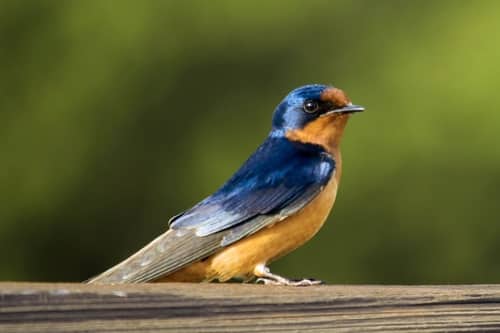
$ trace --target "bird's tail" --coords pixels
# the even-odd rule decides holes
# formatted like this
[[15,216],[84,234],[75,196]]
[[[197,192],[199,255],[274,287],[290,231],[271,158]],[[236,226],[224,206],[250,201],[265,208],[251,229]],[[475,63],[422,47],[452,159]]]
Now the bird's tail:
[[150,264],[154,260],[158,257],[158,253],[162,251],[162,246],[172,242],[177,238],[172,230],[169,230],[161,235],[137,252],[123,261],[100,274],[83,282],[86,283],[132,283],[138,281],[134,281],[134,276]]
[[225,234],[224,232],[202,237],[196,236],[195,232],[188,230],[168,230],[136,253],[120,263],[97,276],[85,281],[88,283],[137,283],[155,281],[171,274],[179,270],[189,264],[203,259],[214,253],[220,248],[222,240]]

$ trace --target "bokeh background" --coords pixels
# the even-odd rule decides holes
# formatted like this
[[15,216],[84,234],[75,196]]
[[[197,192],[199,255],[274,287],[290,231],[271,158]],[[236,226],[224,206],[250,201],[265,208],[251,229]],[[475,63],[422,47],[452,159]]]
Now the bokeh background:
[[223,183],[269,133],[272,110],[289,90],[306,83],[330,83],[347,90],[354,103],[364,105],[368,111],[352,118],[343,141],[344,174],[335,209],[324,229],[308,244],[272,265],[274,272],[294,277],[315,277],[331,283],[471,283],[500,282],[500,92],[500,2],[408,1],[115,1],[1,1],[0,7],[0,280],[81,281],[124,258],[165,230],[169,217],[196,203]]

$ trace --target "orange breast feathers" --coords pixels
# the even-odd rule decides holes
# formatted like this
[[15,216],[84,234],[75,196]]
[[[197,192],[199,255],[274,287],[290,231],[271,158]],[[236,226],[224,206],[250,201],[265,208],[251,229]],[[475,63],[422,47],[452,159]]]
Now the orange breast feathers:
[[307,205],[297,213],[223,249],[205,260],[192,264],[160,280],[163,282],[172,281],[196,282],[216,280],[226,281],[232,278],[240,278],[247,280],[253,277],[257,266],[268,263],[294,250],[312,238],[319,230],[327,219],[335,200],[341,173],[341,160],[340,153],[337,149],[335,153],[336,165],[336,173],[321,192]]

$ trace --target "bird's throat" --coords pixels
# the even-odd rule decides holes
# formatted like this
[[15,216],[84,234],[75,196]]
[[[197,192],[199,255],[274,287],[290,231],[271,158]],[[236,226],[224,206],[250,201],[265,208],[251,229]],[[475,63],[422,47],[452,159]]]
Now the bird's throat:
[[307,124],[304,128],[286,131],[286,137],[290,140],[304,143],[320,145],[328,152],[332,154],[338,151],[338,148],[347,122],[350,115],[348,114],[331,114],[319,118]]

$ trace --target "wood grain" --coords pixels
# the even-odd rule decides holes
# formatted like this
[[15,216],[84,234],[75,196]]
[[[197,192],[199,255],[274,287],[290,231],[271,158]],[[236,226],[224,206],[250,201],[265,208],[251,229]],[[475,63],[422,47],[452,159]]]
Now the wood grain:
[[394,332],[398,331],[429,332],[471,332],[500,331],[500,285],[408,286],[350,286],[285,287],[233,284],[187,284],[183,283],[116,285],[56,284],[38,283],[0,283],[0,332],[234,332]]

